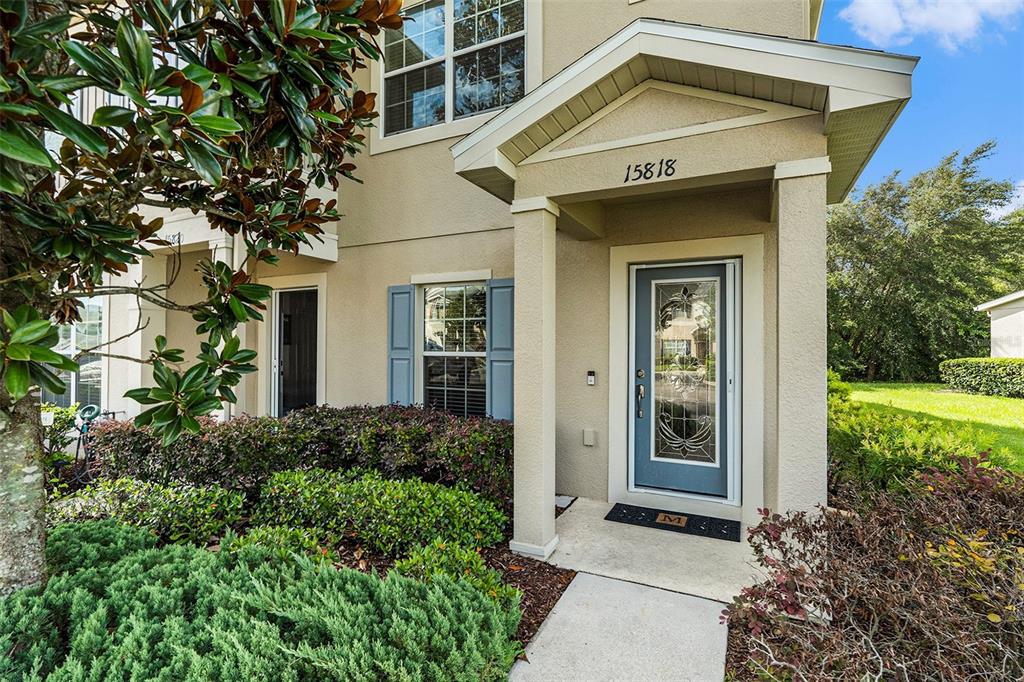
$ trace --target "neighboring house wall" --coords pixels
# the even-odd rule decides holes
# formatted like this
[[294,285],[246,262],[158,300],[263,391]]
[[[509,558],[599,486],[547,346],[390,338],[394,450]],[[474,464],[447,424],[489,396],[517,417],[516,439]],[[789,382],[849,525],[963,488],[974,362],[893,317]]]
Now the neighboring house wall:
[[1024,300],[1001,306],[990,310],[991,338],[991,357],[1024,357]]

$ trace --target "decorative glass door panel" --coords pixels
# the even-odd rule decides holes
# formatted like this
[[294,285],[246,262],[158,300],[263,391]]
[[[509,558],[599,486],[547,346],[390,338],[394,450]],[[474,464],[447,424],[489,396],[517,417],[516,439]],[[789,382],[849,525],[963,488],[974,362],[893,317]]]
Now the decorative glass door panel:
[[716,389],[716,315],[718,304],[718,280],[653,282],[656,318],[653,330],[655,373],[652,413],[655,421],[654,453],[657,458],[714,464],[718,463],[716,431],[717,396]]
[[729,464],[726,438],[729,417],[727,407],[727,383],[730,342],[725,333],[728,310],[726,264],[660,266],[635,266],[633,301],[633,434],[633,482],[635,486],[726,497]]

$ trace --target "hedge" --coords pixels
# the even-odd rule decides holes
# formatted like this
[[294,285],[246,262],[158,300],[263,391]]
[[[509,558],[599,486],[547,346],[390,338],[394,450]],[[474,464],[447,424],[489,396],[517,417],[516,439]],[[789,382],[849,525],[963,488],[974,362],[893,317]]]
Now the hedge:
[[[437,576],[426,584],[394,574],[385,579],[351,570],[338,570],[301,558],[282,561],[260,549],[215,553],[187,545],[145,548],[146,539],[135,529],[92,523],[56,528],[50,536],[50,554],[83,560],[78,565],[54,564],[45,588],[19,590],[0,603],[0,680],[74,679],[79,680],[279,680],[286,682],[322,680],[504,680],[519,648],[512,638],[517,619],[468,583]],[[139,548],[114,562],[113,551],[131,547]]]
[[939,368],[942,381],[955,390],[971,393],[1018,398],[1024,398],[1024,358],[962,358],[943,361]]
[[285,472],[276,474],[268,481],[252,514],[254,525],[310,529],[316,537],[353,536],[368,547],[384,554],[398,556],[417,546],[427,545],[436,539],[469,547],[489,546],[501,541],[508,517],[491,502],[472,492],[416,480],[390,481],[373,472],[353,481],[348,475],[321,470]]
[[[928,470],[955,471],[963,460],[991,447],[991,442],[979,441],[979,434],[968,426],[956,428],[940,421],[877,411],[868,406],[850,403],[832,403],[829,410],[828,448],[831,477],[870,487],[899,488],[919,473]],[[1006,465],[1003,454],[993,453],[993,464]]]
[[215,486],[160,485],[124,478],[113,480],[101,480],[73,495],[53,500],[46,516],[51,525],[76,521],[114,519],[122,523],[147,529],[163,541],[204,544],[223,535],[230,529],[240,525],[244,511],[244,498],[240,493]]
[[172,446],[164,449],[149,428],[136,428],[129,422],[106,422],[95,428],[93,445],[102,462],[103,478],[129,478],[163,484],[217,485],[242,491],[252,498],[274,473],[307,467],[340,470],[356,467],[371,468],[392,479],[416,478],[448,485],[463,484],[511,511],[513,430],[510,422],[483,418],[460,418],[438,410],[393,405],[389,406],[311,407],[296,411],[283,418],[242,416],[225,423],[206,421],[200,434],[185,434]]

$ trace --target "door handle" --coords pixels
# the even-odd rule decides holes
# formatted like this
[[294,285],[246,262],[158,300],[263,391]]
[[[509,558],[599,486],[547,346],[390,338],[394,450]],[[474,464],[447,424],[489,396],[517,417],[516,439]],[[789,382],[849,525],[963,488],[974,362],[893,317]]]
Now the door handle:
[[645,396],[645,384],[637,384],[636,389],[636,397],[637,417],[641,419],[644,415],[643,408],[643,400]]

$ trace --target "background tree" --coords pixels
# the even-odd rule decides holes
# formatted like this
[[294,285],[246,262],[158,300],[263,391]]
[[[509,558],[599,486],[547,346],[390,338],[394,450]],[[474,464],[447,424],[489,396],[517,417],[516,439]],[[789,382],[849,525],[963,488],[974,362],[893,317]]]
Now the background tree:
[[[0,0],[0,413],[0,594],[42,580],[43,494],[37,402],[32,386],[63,392],[59,371],[75,369],[74,363],[53,351],[58,327],[78,320],[81,297],[128,293],[165,308],[191,313],[204,343],[197,359],[188,369],[170,366],[184,358],[161,342],[144,361],[153,365],[155,387],[132,390],[129,395],[147,406],[136,422],[154,426],[170,443],[184,430],[198,431],[197,418],[235,400],[234,388],[243,373],[254,371],[255,352],[240,347],[236,326],[260,317],[270,290],[250,280],[253,264],[277,261],[276,251],[293,251],[321,233],[321,225],[338,217],[334,202],[311,197],[312,188],[337,188],[339,176],[352,177],[352,158],[364,144],[360,130],[374,121],[374,97],[355,88],[354,71],[380,56],[373,37],[383,28],[400,28],[400,0],[65,0],[60,2]],[[122,276],[153,247],[168,245],[159,238],[160,220],[148,220],[142,212],[149,206],[205,213],[213,230],[241,236],[246,257],[238,271],[221,262],[203,262],[200,272],[208,293],[202,301],[175,302],[168,298],[167,285],[150,287]],[[73,98],[88,90],[122,97],[126,103],[103,106],[85,123],[70,114]],[[65,138],[58,153],[51,153],[43,143],[47,132]]]
[[1018,210],[996,220],[992,215],[1012,200],[1013,184],[980,177],[978,163],[993,151],[995,144],[989,141],[967,155],[950,154],[935,167],[902,182],[896,172],[830,211],[828,222],[828,292],[829,364],[846,377],[879,380],[919,381],[937,379],[939,362],[948,358],[988,355],[988,321],[985,314],[972,311],[975,305],[1024,287],[1024,211]]

